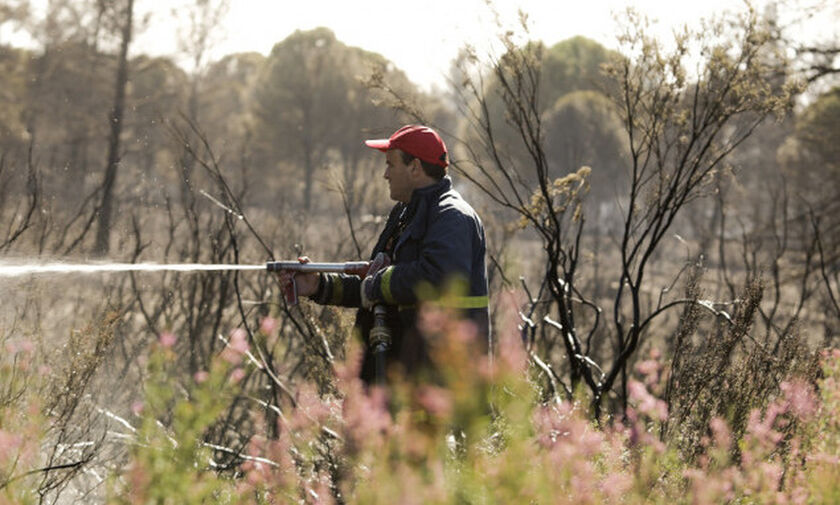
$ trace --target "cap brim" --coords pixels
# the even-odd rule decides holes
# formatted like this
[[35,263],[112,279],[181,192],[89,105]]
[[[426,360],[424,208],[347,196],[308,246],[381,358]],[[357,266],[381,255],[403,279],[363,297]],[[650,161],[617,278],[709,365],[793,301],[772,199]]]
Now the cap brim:
[[367,146],[384,152],[390,149],[390,139],[375,139],[373,140],[366,140],[365,143]]

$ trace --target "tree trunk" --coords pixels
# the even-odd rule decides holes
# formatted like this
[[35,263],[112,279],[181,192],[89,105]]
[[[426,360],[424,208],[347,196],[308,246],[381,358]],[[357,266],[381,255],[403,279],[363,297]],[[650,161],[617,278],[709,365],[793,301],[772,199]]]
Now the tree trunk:
[[120,157],[120,138],[122,130],[126,90],[128,78],[128,51],[132,36],[133,18],[133,6],[134,0],[127,0],[125,15],[125,23],[122,29],[122,38],[116,78],[114,104],[109,117],[110,125],[109,148],[101,203],[98,218],[98,227],[94,252],[100,256],[109,253],[110,245],[111,219],[114,212],[114,189]]

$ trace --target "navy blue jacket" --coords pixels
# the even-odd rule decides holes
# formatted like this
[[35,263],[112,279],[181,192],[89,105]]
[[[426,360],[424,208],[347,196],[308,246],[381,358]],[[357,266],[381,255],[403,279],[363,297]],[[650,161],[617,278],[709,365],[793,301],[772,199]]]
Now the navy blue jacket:
[[[419,302],[434,301],[463,311],[464,315],[475,322],[484,343],[488,345],[489,333],[488,293],[485,258],[486,244],[483,226],[477,214],[452,187],[451,179],[447,176],[431,186],[415,190],[408,204],[397,203],[391,211],[386,225],[371,254],[371,259],[381,252],[387,252],[393,264],[374,276],[374,298],[385,301],[388,311],[388,325],[392,332],[392,343],[388,356],[388,366],[398,364],[407,375],[416,375],[431,365],[427,343],[416,326],[416,307]],[[340,274],[322,274],[318,292],[312,297],[317,303],[356,307],[361,306],[359,277]],[[372,382],[374,378],[373,360],[367,344],[372,318],[371,311],[359,308],[355,324],[367,346],[361,374],[365,381]],[[447,295],[440,299],[441,292]]]

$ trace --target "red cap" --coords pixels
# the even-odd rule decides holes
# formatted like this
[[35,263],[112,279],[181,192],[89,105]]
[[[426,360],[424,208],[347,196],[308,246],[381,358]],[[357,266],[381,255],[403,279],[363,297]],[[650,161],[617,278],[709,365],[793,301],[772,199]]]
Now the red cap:
[[448,166],[447,150],[443,141],[435,131],[428,127],[420,125],[406,125],[399,129],[387,139],[366,140],[365,144],[369,147],[385,152],[391,149],[399,149],[426,162],[443,167]]

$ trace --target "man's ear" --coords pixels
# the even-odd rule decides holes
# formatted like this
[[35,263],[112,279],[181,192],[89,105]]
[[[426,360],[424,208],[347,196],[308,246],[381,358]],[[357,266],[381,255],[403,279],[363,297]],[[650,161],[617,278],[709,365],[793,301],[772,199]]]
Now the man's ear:
[[418,170],[422,172],[422,166],[420,160],[421,159],[414,157],[409,164],[410,166],[410,170],[412,173],[412,175],[419,175],[420,172],[415,172]]

